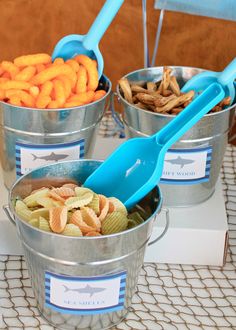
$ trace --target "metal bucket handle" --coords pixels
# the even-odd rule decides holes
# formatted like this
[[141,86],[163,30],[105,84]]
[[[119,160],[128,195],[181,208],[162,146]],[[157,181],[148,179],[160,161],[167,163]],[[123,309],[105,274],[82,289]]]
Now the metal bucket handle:
[[119,96],[118,98],[117,92],[112,92],[111,95],[111,109],[112,117],[115,122],[115,124],[119,126],[119,127],[123,132],[124,128],[124,124],[122,118],[121,120],[121,116],[116,110],[115,112],[114,100],[114,96],[116,96],[118,100],[119,103]]
[[[148,243],[148,247],[149,246],[153,244],[154,244],[164,236],[167,231],[169,227],[169,210],[164,208],[161,209],[166,213],[166,225],[162,233],[156,238],[152,241]],[[3,205],[3,209],[8,218],[12,224],[16,226],[16,223],[14,218],[10,210],[10,209],[9,205]]]
[[163,209],[161,210],[165,212],[166,220],[166,224],[164,229],[160,235],[156,238],[150,242],[149,241],[148,246],[155,244],[155,243],[163,237],[166,233],[169,227],[170,221],[169,213],[169,209],[165,208],[161,208]]
[[[112,116],[116,124],[122,129],[124,129],[126,125],[129,129],[134,131],[134,133],[137,133],[142,136],[148,137],[149,136],[139,131],[135,130],[131,127],[128,124],[125,120],[121,113],[117,113],[119,112],[115,111],[114,104],[114,100],[111,101],[113,102],[111,108]],[[118,103],[120,99],[116,92],[113,92],[113,94],[117,97],[118,101]]]
[[16,226],[16,223],[14,218],[10,210],[10,209],[9,205],[3,205],[3,207],[2,207],[5,213],[12,224]]

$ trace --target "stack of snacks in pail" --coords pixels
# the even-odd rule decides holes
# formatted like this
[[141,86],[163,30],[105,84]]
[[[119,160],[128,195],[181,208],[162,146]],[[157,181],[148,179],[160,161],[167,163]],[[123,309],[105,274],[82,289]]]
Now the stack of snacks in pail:
[[30,170],[40,166],[52,163],[59,160],[71,160],[86,157],[91,157],[95,140],[97,129],[102,118],[111,88],[111,83],[104,75],[98,81],[98,73],[95,61],[84,55],[78,55],[74,58],[66,61],[59,57],[53,61],[49,54],[40,54],[26,55],[15,58],[13,62],[3,60],[0,64],[0,134],[2,141],[0,152],[0,157],[5,185],[8,189],[16,179]]
[[9,200],[10,209],[8,214],[12,214],[12,221],[15,221],[23,247],[37,305],[43,316],[56,328],[72,330],[79,329],[103,330],[121,322],[129,310],[135,290],[140,269],[143,263],[145,249],[152,231],[152,226],[162,202],[159,188],[157,186],[132,209],[128,211],[118,199],[97,194],[92,191],[81,186],[86,179],[102,163],[94,160],[80,160],[58,163],[38,168],[21,177],[13,186],[10,191]]
[[[129,214],[126,208],[121,201],[114,197],[107,198],[103,195],[97,194],[87,188],[81,187],[72,183],[67,183],[57,188],[52,187],[48,188],[43,187],[33,192],[22,200],[17,198],[15,205],[16,214],[22,219],[26,221],[31,225],[41,230],[69,236],[94,236],[107,235],[121,232],[127,229],[133,228],[139,224],[143,223],[144,219],[137,210]],[[147,213],[145,218],[149,217]]]
[[[176,143],[167,152],[165,156],[164,167],[160,183],[163,195],[163,203],[169,207],[189,206],[196,205],[207,200],[214,192],[219,176],[228,139],[228,133],[232,125],[235,111],[235,104],[230,105],[231,101],[228,96],[218,104],[193,127]],[[125,128],[127,138],[147,136],[153,135],[161,129],[167,124],[191,102],[194,96],[194,92],[182,93],[181,88],[191,77],[205,70],[188,67],[177,67],[156,67],[143,69],[132,72],[120,79],[117,88],[117,93],[123,108],[123,117]]]

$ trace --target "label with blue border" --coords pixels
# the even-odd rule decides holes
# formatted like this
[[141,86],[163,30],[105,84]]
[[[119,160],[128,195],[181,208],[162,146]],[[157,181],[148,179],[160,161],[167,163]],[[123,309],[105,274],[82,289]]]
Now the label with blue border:
[[212,154],[212,149],[211,145],[206,147],[187,149],[169,149],[165,155],[164,164],[162,175],[160,182],[161,184],[189,185],[196,184],[209,181],[210,175],[211,162]]
[[15,145],[16,159],[16,176],[19,177],[29,171],[41,166],[52,164],[59,161],[72,160],[76,160],[84,157],[85,139],[80,139],[82,140],[67,143],[55,144],[31,144],[21,141],[17,141]]
[[74,277],[61,275],[45,271],[45,306],[61,313],[82,315],[93,314],[99,314],[117,311],[124,308],[126,283],[126,271],[122,271],[118,273],[101,276],[89,277]]

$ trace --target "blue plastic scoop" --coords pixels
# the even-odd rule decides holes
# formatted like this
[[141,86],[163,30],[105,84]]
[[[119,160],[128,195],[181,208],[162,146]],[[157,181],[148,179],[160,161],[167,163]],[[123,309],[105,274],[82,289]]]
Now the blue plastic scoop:
[[121,200],[125,205],[129,209],[145,196],[160,180],[162,173],[165,153],[170,147],[174,143],[196,123],[212,108],[225,97],[225,93],[222,87],[217,83],[213,83],[181,112],[157,133],[149,137],[131,139],[125,142],[113,152],[85,182],[84,186],[89,188],[98,193],[108,196],[114,196]]
[[206,71],[198,74],[194,76],[189,80],[186,83],[181,90],[184,93],[194,89],[195,95],[197,95],[207,88],[211,83],[217,82],[223,86],[225,91],[225,96],[230,96],[231,98],[231,103],[229,104],[232,104],[235,98],[235,88],[234,81],[236,78],[236,57],[222,72]]
[[100,78],[103,72],[104,64],[103,58],[99,49],[98,46],[100,40],[109,26],[119,9],[124,1],[125,0],[107,0],[86,35],[80,35],[74,34],[66,36],[59,41],[55,47],[52,56],[53,61],[56,57],[60,57],[66,60],[74,57],[79,54],[84,54],[97,61],[98,65],[98,69],[99,77]]

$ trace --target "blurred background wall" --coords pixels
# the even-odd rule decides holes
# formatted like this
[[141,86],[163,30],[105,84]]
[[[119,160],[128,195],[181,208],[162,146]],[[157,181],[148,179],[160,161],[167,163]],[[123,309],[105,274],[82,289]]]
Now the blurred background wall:
[[[41,52],[51,53],[58,40],[68,34],[85,34],[105,1],[103,0],[0,0],[0,61],[5,59],[10,60],[19,55]],[[156,65],[179,65],[192,66],[219,71],[223,69],[236,55],[236,22],[167,11],[165,15],[156,61]],[[125,74],[136,69],[142,68],[144,64],[143,53],[142,6],[142,0],[125,0],[125,1],[113,22],[100,42],[100,49],[104,57],[105,66],[104,72],[112,81],[114,90],[118,79]],[[151,55],[153,47],[160,10],[154,9],[154,0],[147,0],[148,35]]]

